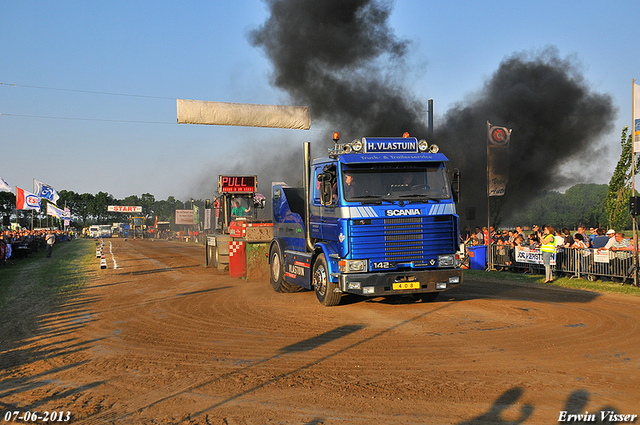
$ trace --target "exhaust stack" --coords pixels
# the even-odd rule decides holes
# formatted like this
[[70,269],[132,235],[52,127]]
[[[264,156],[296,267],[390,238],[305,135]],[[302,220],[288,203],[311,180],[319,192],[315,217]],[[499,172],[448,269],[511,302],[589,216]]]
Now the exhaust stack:
[[310,234],[310,210],[309,206],[310,200],[309,194],[310,186],[310,142],[304,142],[303,147],[303,158],[304,166],[303,179],[303,183],[305,195],[304,197],[305,201],[305,234],[306,246],[308,251],[313,251],[314,249]]

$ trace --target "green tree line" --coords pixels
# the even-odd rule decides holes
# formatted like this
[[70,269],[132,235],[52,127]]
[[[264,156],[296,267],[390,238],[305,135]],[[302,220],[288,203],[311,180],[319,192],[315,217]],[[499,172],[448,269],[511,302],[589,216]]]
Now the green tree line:
[[[60,197],[56,204],[60,208],[68,207],[71,212],[72,227],[80,228],[95,224],[109,224],[115,222],[128,222],[129,213],[107,212],[108,205],[128,206],[142,206],[142,213],[136,214],[147,218],[147,224],[152,224],[156,217],[160,221],[166,221],[174,223],[176,209],[190,209],[194,204],[202,209],[204,205],[204,200],[195,200],[181,201],[170,195],[166,200],[156,200],[153,194],[145,193],[140,196],[131,195],[123,199],[117,199],[104,191],[96,194],[84,193],[80,194],[72,191],[62,190],[58,192]],[[0,192],[0,215],[13,217],[11,221],[15,221],[16,196],[10,192]],[[47,218],[44,199],[41,211],[33,211],[35,226],[42,222],[57,222],[57,219]],[[23,226],[30,227],[32,210],[19,210],[18,215],[18,221]]]
[[610,227],[605,208],[605,203],[608,191],[608,184],[576,184],[563,193],[555,191],[549,191],[533,202],[526,208],[513,214],[506,222],[508,226],[523,225],[529,226],[536,224],[540,226],[544,224],[551,224],[554,228],[563,227],[574,229],[580,224],[584,224],[589,227]]
[[546,193],[522,211],[513,214],[508,221],[510,225],[517,224],[549,224],[555,227],[567,227],[574,230],[580,223],[590,227],[604,227],[619,230],[627,230],[632,228],[632,217],[630,212],[629,201],[633,191],[633,173],[637,175],[639,163],[637,159],[633,168],[633,151],[632,136],[627,127],[623,127],[621,138],[621,155],[608,185],[588,184],[579,184],[572,187],[563,194],[555,191],[551,191]]

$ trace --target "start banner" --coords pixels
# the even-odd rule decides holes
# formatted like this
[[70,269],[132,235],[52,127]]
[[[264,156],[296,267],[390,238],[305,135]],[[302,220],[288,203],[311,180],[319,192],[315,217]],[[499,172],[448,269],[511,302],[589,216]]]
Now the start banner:
[[[520,247],[516,246],[516,256],[515,261],[521,263],[536,264],[543,265],[543,258],[542,251],[539,249],[541,248],[533,249],[525,247]],[[555,266],[556,262],[556,253],[552,253],[551,258],[550,264]]]
[[106,211],[113,212],[130,212],[141,213],[142,211],[142,207],[140,206],[108,206]]

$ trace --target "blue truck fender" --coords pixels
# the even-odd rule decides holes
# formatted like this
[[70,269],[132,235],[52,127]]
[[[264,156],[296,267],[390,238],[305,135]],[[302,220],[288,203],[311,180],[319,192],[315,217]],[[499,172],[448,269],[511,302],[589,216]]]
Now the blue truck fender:
[[331,282],[338,282],[339,268],[338,261],[339,257],[336,251],[332,247],[329,243],[323,242],[316,242],[312,264],[315,263],[316,258],[322,253],[325,257],[329,271],[329,278]]
[[271,264],[271,253],[274,246],[274,245],[278,248],[281,255],[284,255],[284,250],[286,249],[287,245],[283,238],[273,238],[270,244],[269,251],[268,263]]

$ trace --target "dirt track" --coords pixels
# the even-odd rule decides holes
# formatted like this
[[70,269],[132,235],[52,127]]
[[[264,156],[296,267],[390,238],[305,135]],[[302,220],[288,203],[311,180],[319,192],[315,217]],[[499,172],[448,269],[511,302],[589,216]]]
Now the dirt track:
[[105,240],[109,270],[102,270],[80,295],[49,316],[41,317],[38,332],[1,356],[7,363],[0,377],[0,406],[22,411],[70,410],[74,423],[161,424],[402,424],[557,423],[560,411],[579,413],[612,410],[626,414],[640,414],[640,332],[640,301],[637,297],[605,295],[502,281],[465,283],[431,303],[414,303],[410,297],[395,299],[345,297],[340,307],[320,307],[313,292],[277,294],[266,281],[247,282],[202,266],[204,247],[163,241]]

